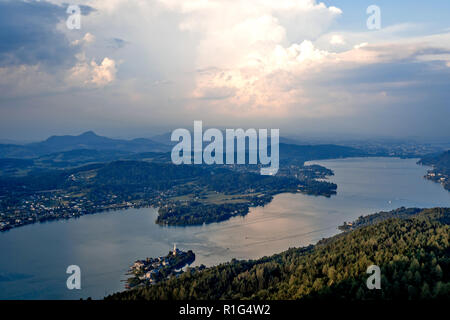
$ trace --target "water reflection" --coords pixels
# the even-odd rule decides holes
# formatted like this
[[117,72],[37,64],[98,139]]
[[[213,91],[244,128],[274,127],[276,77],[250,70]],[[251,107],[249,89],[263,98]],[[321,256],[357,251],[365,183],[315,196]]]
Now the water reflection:
[[[191,249],[197,254],[195,264],[213,265],[233,259],[252,259],[280,252],[292,247],[304,246],[337,233],[337,225],[356,219],[359,215],[401,207],[450,206],[450,194],[439,185],[422,178],[427,168],[415,165],[415,159],[363,158],[320,161],[314,162],[332,169],[336,173],[330,180],[338,184],[338,194],[330,198],[309,196],[298,194],[283,194],[276,196],[272,202],[264,207],[253,208],[247,216],[234,218],[225,222],[195,227],[162,227],[154,223],[157,213],[155,209],[133,209],[87,216],[78,219],[25,226],[0,235],[0,298],[51,299],[73,299],[87,297],[101,298],[107,294],[123,289],[124,274],[132,261],[144,257],[166,255],[174,243],[182,249]],[[82,273],[82,290],[70,291],[66,289],[66,267],[72,264],[80,265]]]

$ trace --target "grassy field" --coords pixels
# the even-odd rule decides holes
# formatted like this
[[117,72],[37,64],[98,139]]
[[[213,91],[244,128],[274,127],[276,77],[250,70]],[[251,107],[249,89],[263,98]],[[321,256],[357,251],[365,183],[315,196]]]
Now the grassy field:
[[261,193],[241,194],[235,194],[231,195],[218,192],[211,191],[207,192],[196,198],[194,194],[189,194],[170,198],[171,200],[176,201],[196,201],[200,202],[204,204],[215,204],[238,203],[247,203],[250,201],[246,198],[259,195]]

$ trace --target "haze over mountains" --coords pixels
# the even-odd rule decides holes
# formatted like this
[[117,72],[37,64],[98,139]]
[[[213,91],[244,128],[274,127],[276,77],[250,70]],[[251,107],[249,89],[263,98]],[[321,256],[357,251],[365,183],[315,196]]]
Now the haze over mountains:
[[[67,135],[61,136],[52,136],[41,142],[36,142],[23,145],[11,144],[0,144],[0,176],[10,175],[15,176],[27,175],[30,171],[45,169],[55,169],[72,168],[86,164],[124,160],[167,162],[171,162],[170,152],[175,142],[170,142],[170,133],[158,136],[153,139],[138,138],[130,140],[114,139],[97,135],[92,130],[76,136]],[[279,148],[280,160],[283,165],[294,162],[302,167],[304,161],[312,160],[349,157],[367,156],[366,151],[356,148],[330,144],[310,145],[288,144],[284,138],[280,138]],[[205,142],[204,146],[209,143]]]
[[[52,136],[41,142],[35,142],[22,145],[12,144],[0,144],[0,158],[42,158],[45,154],[54,158],[56,153],[61,160],[65,158],[70,158],[75,154],[79,155],[105,157],[123,155],[133,153],[147,153],[170,152],[173,146],[177,143],[170,140],[170,133],[163,134],[155,137],[154,139],[138,138],[130,140],[116,139],[100,136],[91,130],[76,136],[70,135],[56,136]],[[349,156],[362,156],[366,153],[354,148],[329,144],[311,145],[301,145],[297,142],[291,139],[280,137],[280,150],[287,154],[301,158],[307,154],[317,159],[322,158]]]
[[23,145],[9,144],[0,144],[0,158],[20,158],[27,157],[31,158],[41,156],[41,155],[80,149],[105,150],[110,150],[135,153],[144,152],[165,152],[170,150],[170,146],[148,139],[140,138],[129,140],[114,139],[97,135],[93,131],[89,131],[77,136],[66,135],[62,136],[52,136],[44,141],[40,142],[31,143]]

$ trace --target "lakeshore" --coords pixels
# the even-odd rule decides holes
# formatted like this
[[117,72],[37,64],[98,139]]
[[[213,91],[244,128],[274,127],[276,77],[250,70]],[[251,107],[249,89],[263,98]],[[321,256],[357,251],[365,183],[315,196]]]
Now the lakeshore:
[[[255,259],[282,252],[291,247],[307,246],[338,233],[337,227],[345,221],[354,221],[362,215],[404,207],[450,207],[450,194],[438,184],[423,178],[428,167],[416,165],[417,159],[371,158],[354,158],[310,162],[332,169],[335,174],[330,180],[338,185],[337,194],[329,198],[287,193],[276,195],[271,202],[263,207],[250,208],[248,215],[235,217],[224,222],[198,226],[181,227],[177,226],[163,226],[155,224],[158,214],[155,208],[146,208],[111,211],[96,215],[85,215],[75,219],[61,220],[38,224],[32,224],[0,233],[0,249],[2,256],[0,263],[0,299],[77,299],[91,297],[98,300],[109,294],[123,290],[130,264],[134,261],[148,257],[164,257],[175,242],[195,252],[195,259],[190,268],[204,265],[208,267],[230,261],[234,258],[241,260]],[[82,290],[68,290],[65,285],[67,278],[66,267],[73,264],[79,265],[82,272]]]
[[[148,258],[141,260],[136,260],[132,266],[129,269],[128,275],[132,275],[127,280],[126,289],[155,284],[172,276],[177,276],[183,272],[181,269],[187,265],[190,265],[195,259],[195,255],[191,250],[183,251],[179,249],[174,245],[174,249],[165,256],[163,256],[156,258]],[[200,269],[204,269],[203,265]]]

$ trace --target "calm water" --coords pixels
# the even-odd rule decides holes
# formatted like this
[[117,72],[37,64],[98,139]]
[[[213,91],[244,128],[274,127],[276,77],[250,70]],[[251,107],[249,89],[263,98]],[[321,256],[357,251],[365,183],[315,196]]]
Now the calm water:
[[[133,209],[86,216],[77,219],[26,226],[0,234],[0,299],[73,299],[83,297],[101,298],[106,295],[123,289],[124,272],[135,259],[164,255],[170,250],[175,242],[180,249],[192,249],[197,257],[194,265],[213,265],[236,258],[241,259],[257,258],[286,250],[286,248],[303,246],[338,233],[337,226],[345,221],[351,221],[361,215],[397,208],[401,206],[414,207],[450,206],[450,193],[438,184],[422,179],[427,168],[416,165],[414,159],[373,158],[356,158],[339,160],[313,161],[334,170],[335,174],[330,180],[338,184],[338,195],[330,198],[309,196],[298,194],[283,194],[276,196],[272,202],[264,207],[253,208],[246,217],[234,218],[226,222],[199,227],[161,227],[154,223],[157,214],[155,209]],[[66,287],[66,267],[72,264],[80,265],[82,275],[82,289],[69,291]]]

